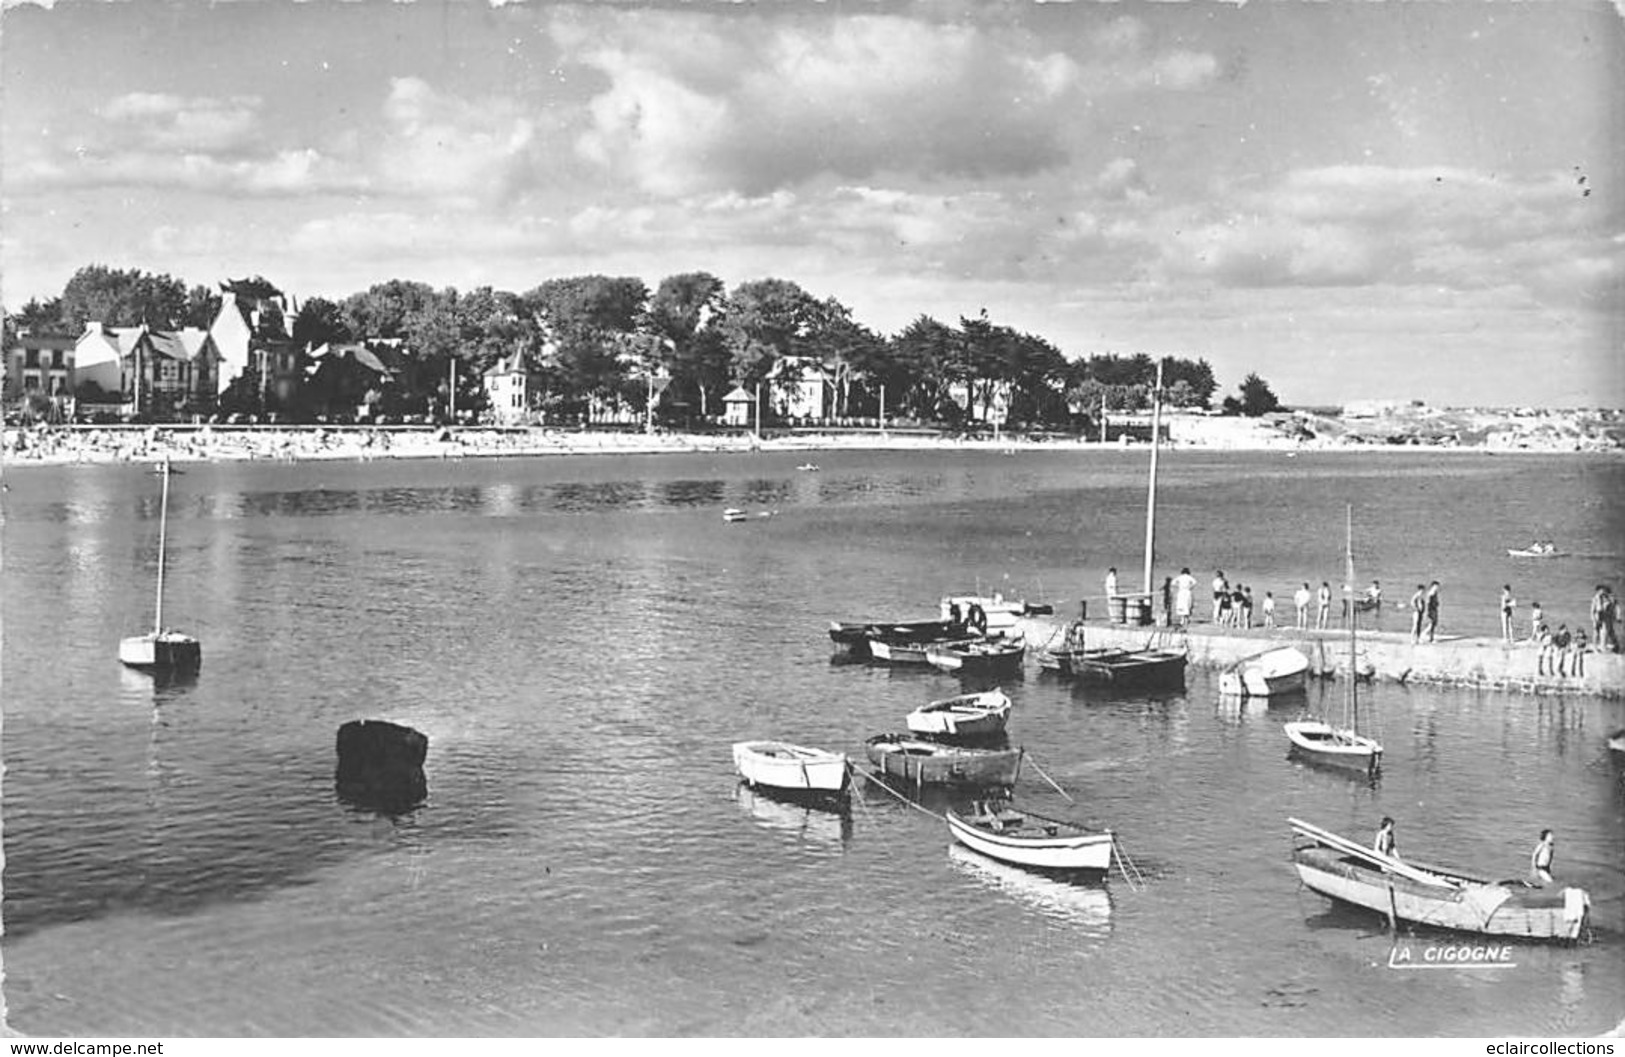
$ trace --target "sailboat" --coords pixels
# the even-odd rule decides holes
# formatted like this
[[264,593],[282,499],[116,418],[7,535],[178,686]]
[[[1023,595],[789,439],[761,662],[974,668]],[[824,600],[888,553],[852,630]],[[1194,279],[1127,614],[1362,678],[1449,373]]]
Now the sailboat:
[[167,456],[159,468],[162,483],[154,626],[150,633],[121,639],[119,646],[119,660],[128,667],[158,673],[195,671],[201,665],[201,644],[196,638],[183,633],[165,629],[163,623],[163,600],[167,537],[167,510],[170,476],[174,472]]
[[[1378,741],[1359,732],[1359,717],[1356,614],[1354,605],[1349,605],[1346,612],[1348,626],[1349,668],[1344,704],[1343,726],[1335,727],[1323,720],[1307,719],[1286,723],[1284,729],[1293,751],[1312,761],[1356,768],[1374,775],[1380,768],[1382,747]],[[1354,581],[1352,546],[1352,507],[1347,509],[1346,578],[1345,591],[1352,592]]]
[[[1150,641],[1141,649],[1113,648],[1088,649],[1085,644],[1086,626],[1081,620],[1069,626],[1059,647],[1046,647],[1037,654],[1040,668],[1074,676],[1084,683],[1101,684],[1123,689],[1184,688],[1187,653],[1182,649],[1154,648]],[[1152,442],[1147,505],[1143,592],[1141,596],[1148,611],[1151,604],[1158,458],[1160,443],[1160,404],[1164,367],[1159,359],[1153,398]]]

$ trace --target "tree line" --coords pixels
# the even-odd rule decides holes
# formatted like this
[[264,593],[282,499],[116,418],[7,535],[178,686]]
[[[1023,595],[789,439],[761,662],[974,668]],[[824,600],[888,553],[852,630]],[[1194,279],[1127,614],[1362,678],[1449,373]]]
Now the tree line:
[[[299,304],[290,322],[265,315],[258,322],[266,335],[289,336],[299,349],[392,338],[411,367],[394,378],[386,402],[400,407],[448,408],[471,409],[484,403],[483,375],[493,364],[516,356],[536,376],[549,417],[579,415],[591,401],[641,411],[654,391],[659,415],[673,421],[703,421],[720,414],[724,395],[736,386],[768,393],[797,374],[778,367],[820,363],[831,386],[834,419],[905,419],[954,425],[985,418],[996,405],[1013,428],[1074,428],[1078,414],[1148,409],[1158,363],[1147,355],[1096,354],[1070,360],[1048,340],[977,314],[950,324],[923,314],[891,336],[863,326],[837,298],[820,298],[789,279],[765,278],[727,287],[717,275],[698,271],[667,276],[652,290],[637,277],[590,275],[550,279],[523,293],[480,287],[465,291],[394,278],[337,301],[314,296]],[[94,265],[78,270],[58,297],[30,302],[5,320],[8,346],[17,328],[77,335],[88,321],[160,329],[210,326],[222,305],[219,293],[166,276]],[[1174,407],[1207,408],[1218,386],[1206,359],[1164,356],[1164,403]],[[1252,374],[1224,405],[1229,413],[1261,414],[1278,406],[1263,380]],[[246,385],[241,399],[251,399],[257,389]]]

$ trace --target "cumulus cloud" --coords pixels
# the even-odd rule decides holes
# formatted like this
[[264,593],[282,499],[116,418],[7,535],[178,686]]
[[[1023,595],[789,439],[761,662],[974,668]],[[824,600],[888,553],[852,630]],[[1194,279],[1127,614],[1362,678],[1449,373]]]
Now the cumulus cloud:
[[1199,52],[1153,52],[1142,23],[1122,19],[1094,40],[1056,44],[1014,23],[925,20],[886,14],[772,20],[744,15],[720,19],[681,12],[574,10],[559,13],[550,23],[554,44],[603,80],[591,105],[592,124],[576,140],[580,154],[658,194],[673,195],[730,189],[752,196],[825,176],[858,181],[889,173],[935,179],[1028,176],[1058,168],[1069,159],[1086,93],[1195,86],[1212,75],[1217,63]]
[[142,149],[188,152],[232,152],[252,146],[260,119],[261,98],[257,96],[237,96],[225,98],[187,97],[161,93],[131,92],[114,98],[99,110],[111,139],[118,145]]
[[437,90],[425,80],[414,77],[392,78],[382,110],[386,133],[376,158],[380,186],[391,192],[429,196],[468,203],[506,201],[533,183],[543,142],[536,121],[513,99],[499,96],[469,101]]

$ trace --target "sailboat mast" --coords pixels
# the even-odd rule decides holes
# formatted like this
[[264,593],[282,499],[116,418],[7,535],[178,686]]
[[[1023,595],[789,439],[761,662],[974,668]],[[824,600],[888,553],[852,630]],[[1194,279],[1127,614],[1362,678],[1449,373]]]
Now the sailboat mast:
[[1145,548],[1142,590],[1149,600],[1153,590],[1153,570],[1158,452],[1160,444],[1160,406],[1163,378],[1163,361],[1158,359],[1155,386],[1153,393],[1153,413],[1152,422],[1153,430],[1147,506]]
[[170,464],[167,455],[162,464],[161,472],[163,477],[161,497],[159,546],[158,551],[158,563],[155,610],[154,635],[161,633],[162,627],[162,613],[167,525],[167,507],[170,479]]
[[1346,709],[1349,714],[1352,732],[1358,733],[1357,660],[1356,629],[1356,602],[1352,545],[1352,504],[1346,506],[1346,552],[1345,589],[1349,637],[1349,675],[1346,696]]

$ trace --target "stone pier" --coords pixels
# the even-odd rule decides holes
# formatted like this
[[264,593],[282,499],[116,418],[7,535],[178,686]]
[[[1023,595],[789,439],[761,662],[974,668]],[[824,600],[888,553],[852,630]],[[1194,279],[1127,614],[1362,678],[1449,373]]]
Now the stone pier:
[[[1594,652],[1560,654],[1526,642],[1507,644],[1497,639],[1445,636],[1434,642],[1413,643],[1404,631],[1360,630],[1358,637],[1357,667],[1360,675],[1393,681],[1436,684],[1526,693],[1588,695],[1617,700],[1625,698],[1625,655]],[[1086,620],[1089,647],[1143,648],[1148,644],[1186,646],[1190,664],[1220,669],[1278,646],[1297,646],[1310,658],[1311,672],[1344,679],[1349,669],[1347,630],[1245,629],[1193,624],[1187,631]],[[1065,617],[1026,617],[1019,623],[1032,649],[1059,635]]]

